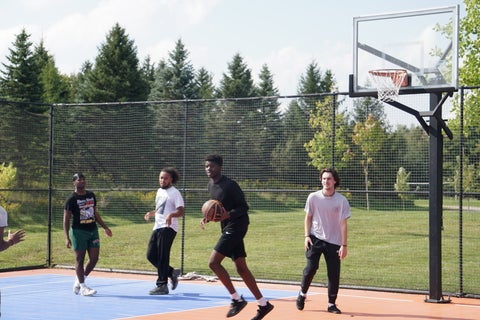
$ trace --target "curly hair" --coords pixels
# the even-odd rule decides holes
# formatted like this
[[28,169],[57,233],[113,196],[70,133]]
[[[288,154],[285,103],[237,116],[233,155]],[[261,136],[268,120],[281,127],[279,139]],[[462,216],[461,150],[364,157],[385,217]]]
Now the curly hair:
[[179,175],[178,171],[173,167],[166,167],[162,169],[161,172],[165,172],[169,174],[171,176],[172,180],[172,184],[174,184],[178,181],[180,176]]

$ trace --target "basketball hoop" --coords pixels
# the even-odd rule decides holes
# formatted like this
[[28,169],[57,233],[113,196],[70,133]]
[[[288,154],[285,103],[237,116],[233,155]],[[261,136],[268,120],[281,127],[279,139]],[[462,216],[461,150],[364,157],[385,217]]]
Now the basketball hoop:
[[378,97],[379,101],[391,101],[395,100],[398,96],[400,87],[404,87],[408,85],[407,71],[403,69],[379,69],[375,70],[369,70],[370,77],[377,87]]

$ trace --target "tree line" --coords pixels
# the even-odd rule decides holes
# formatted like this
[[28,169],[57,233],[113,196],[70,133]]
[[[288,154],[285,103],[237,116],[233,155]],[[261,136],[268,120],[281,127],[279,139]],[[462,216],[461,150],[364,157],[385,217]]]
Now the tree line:
[[[364,177],[363,181],[348,187],[365,190],[373,189],[392,190],[398,175],[407,176],[413,181],[428,182],[428,176],[417,168],[425,168],[425,157],[428,152],[428,138],[420,128],[390,127],[384,113],[383,105],[373,98],[361,98],[353,100],[353,108],[342,112],[342,101],[336,101],[333,93],[336,83],[332,71],[321,69],[316,61],[312,61],[298,81],[298,99],[291,99],[286,108],[280,109],[279,93],[268,65],[264,64],[258,76],[259,82],[254,84],[252,73],[240,54],[235,54],[223,74],[218,86],[213,85],[213,75],[205,68],[196,69],[189,60],[189,52],[180,38],[166,58],[154,64],[149,57],[140,62],[134,42],[119,24],[115,24],[106,36],[105,42],[101,44],[94,62],[85,61],[77,74],[66,75],[59,72],[52,54],[48,52],[42,41],[34,46],[26,29],[18,34],[0,71],[0,100],[26,103],[7,110],[11,114],[0,119],[1,143],[17,150],[27,146],[31,151],[46,148],[45,141],[38,141],[38,135],[47,135],[45,127],[29,128],[29,134],[16,122],[25,115],[41,117],[48,116],[51,104],[65,104],[158,101],[228,99],[228,103],[216,103],[209,112],[197,107],[189,111],[189,118],[197,129],[209,124],[202,139],[208,139],[210,135],[222,133],[223,148],[237,148],[234,154],[263,159],[261,171],[287,179],[291,174],[311,183],[320,168],[333,165],[349,174]],[[465,0],[467,16],[461,21],[460,36],[460,53],[463,64],[460,70],[460,84],[466,86],[479,85],[478,64],[480,53],[478,38],[480,5],[478,0]],[[464,169],[469,191],[479,191],[478,183],[480,152],[477,143],[480,133],[478,105],[479,91],[473,89],[465,101],[462,149],[465,157]],[[155,119],[156,124],[148,134],[166,136],[170,127],[182,124],[184,114],[175,103],[141,112],[135,115],[129,115],[130,119]],[[460,143],[457,135],[453,141],[445,144],[447,180],[458,190],[459,171],[458,154]],[[448,123],[454,132],[460,132],[460,112],[456,104],[454,119]],[[32,159],[15,159],[15,167],[32,167]],[[288,172],[291,162],[302,163],[301,171],[294,173]],[[266,97],[262,103],[246,103],[238,98],[260,99]],[[238,136],[254,123],[257,128],[251,128],[254,135]],[[11,162],[8,155],[2,154],[0,163],[7,165]],[[236,160],[239,166],[246,161],[240,156]],[[398,167],[399,159],[404,159],[402,168]],[[139,135],[136,139],[146,138]]]

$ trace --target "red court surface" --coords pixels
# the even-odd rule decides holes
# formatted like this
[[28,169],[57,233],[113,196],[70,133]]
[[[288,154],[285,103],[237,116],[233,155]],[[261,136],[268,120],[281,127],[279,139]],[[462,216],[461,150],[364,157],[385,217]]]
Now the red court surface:
[[[312,287],[307,298],[304,311],[297,310],[295,303],[298,286],[263,283],[259,283],[260,289],[272,295],[277,291],[282,293],[283,298],[269,299],[276,308],[264,319],[309,320],[330,319],[334,320],[347,319],[384,319],[407,320],[443,319],[448,320],[469,320],[480,319],[480,299],[450,297],[451,303],[426,303],[424,295],[383,292],[363,290],[340,289],[337,305],[343,311],[339,315],[326,312],[327,301],[326,288],[320,287]],[[150,305],[156,301],[165,301],[176,297],[184,303],[192,305],[192,307],[185,310],[163,312],[136,310],[137,316],[120,317],[116,316],[107,319],[163,320],[191,320],[224,319],[228,310],[229,298],[225,290],[219,282],[209,282],[202,280],[180,280],[179,287],[168,296],[148,296],[145,291],[155,280],[155,276],[123,273],[117,273],[94,271],[89,277],[92,282],[98,284],[118,281],[119,285],[113,288],[116,293],[124,288],[128,292],[127,282],[139,283],[142,287],[140,295],[132,292],[119,293],[122,304],[128,305],[142,299],[151,299],[145,301]],[[114,295],[107,294],[90,297],[73,296],[71,286],[74,270],[54,269],[35,270],[0,273],[0,290],[2,290],[2,320],[7,318],[9,308],[28,308],[33,301],[28,297],[28,284],[19,290],[26,290],[25,299],[30,299],[24,306],[10,306],[14,302],[8,297],[10,288],[6,287],[7,280],[35,277],[46,277],[53,276],[66,278],[55,281],[62,287],[49,292],[43,291],[42,295],[48,302],[48,295],[52,296],[51,300],[66,299],[75,299],[80,308],[85,308],[83,316],[74,316],[70,310],[66,310],[64,314],[48,314],[48,307],[41,319],[92,319],[91,312],[94,306],[101,308],[104,303]],[[246,294],[247,290],[242,282],[235,282],[237,289],[243,291],[249,305],[236,316],[228,319],[244,320],[252,318],[256,313],[257,306],[252,297]],[[212,303],[199,308],[193,307],[193,302],[198,295],[204,295],[206,300],[211,299]],[[49,305],[54,309],[62,308],[62,301],[50,301]],[[179,290],[182,286],[191,292],[182,294]],[[108,291],[108,286],[99,286],[104,292]],[[216,299],[223,301],[220,306]],[[178,300],[171,300],[173,304]],[[60,295],[54,296],[63,290]],[[191,297],[191,302],[186,301]],[[23,287],[17,283],[17,287]]]

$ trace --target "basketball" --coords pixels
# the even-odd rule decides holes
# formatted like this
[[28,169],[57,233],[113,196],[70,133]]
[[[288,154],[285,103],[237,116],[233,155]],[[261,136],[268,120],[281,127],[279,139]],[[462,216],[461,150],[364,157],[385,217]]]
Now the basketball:
[[212,221],[216,222],[220,221],[222,213],[223,207],[222,203],[218,200],[210,199],[204,203],[201,210],[203,215],[207,222],[208,221]]

